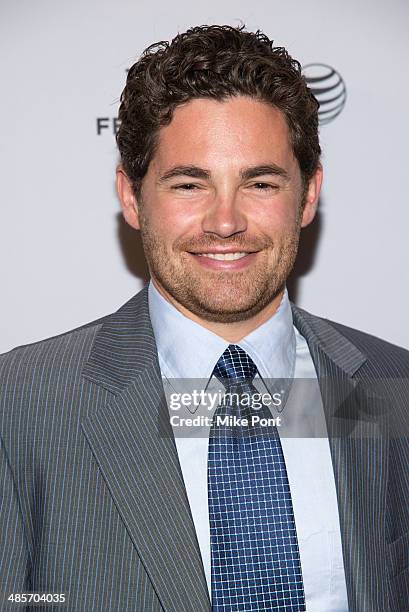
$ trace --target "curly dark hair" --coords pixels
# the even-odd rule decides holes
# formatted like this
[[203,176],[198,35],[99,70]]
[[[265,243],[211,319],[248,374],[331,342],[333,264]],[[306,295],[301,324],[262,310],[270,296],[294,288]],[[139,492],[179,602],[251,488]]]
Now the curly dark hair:
[[135,193],[139,198],[142,180],[154,155],[159,129],[170,123],[176,106],[196,98],[208,98],[223,100],[231,96],[246,95],[270,104],[282,112],[287,120],[292,148],[299,165],[305,187],[319,164],[320,150],[318,134],[318,102],[308,88],[299,62],[291,58],[284,47],[273,47],[273,41],[260,31],[252,32],[245,31],[245,26],[234,27],[226,25],[206,25],[189,28],[186,32],[178,34],[171,42],[163,41],[150,45],[128,72],[126,85],[121,95],[119,113],[120,126],[116,137],[124,169],[132,183]]

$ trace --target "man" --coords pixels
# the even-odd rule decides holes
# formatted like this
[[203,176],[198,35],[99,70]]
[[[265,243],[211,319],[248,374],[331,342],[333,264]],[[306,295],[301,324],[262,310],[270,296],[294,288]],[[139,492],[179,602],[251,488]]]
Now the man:
[[[296,255],[300,230],[314,219],[322,178],[317,128],[317,104],[301,76],[299,64],[264,35],[223,25],[192,28],[169,43],[150,46],[129,72],[120,107],[118,194],[127,223],[140,230],[152,282],[114,314],[52,339],[16,349],[1,358],[2,520],[0,553],[2,610],[14,609],[10,594],[61,594],[58,605],[67,610],[187,610],[306,610],[405,611],[409,603],[407,410],[409,357],[406,351],[355,330],[313,316],[289,303],[285,285]],[[280,416],[287,428],[294,421],[299,435],[283,436],[278,419],[267,425],[224,426],[217,405],[206,436],[179,436],[164,389],[198,378],[239,391],[239,403],[227,402],[225,414],[245,420],[256,412],[243,409],[244,391],[253,399],[258,388],[279,389],[277,406],[283,400],[282,412],[261,404],[263,418]],[[295,379],[309,381],[294,400]],[[326,433],[309,435],[321,418]]]

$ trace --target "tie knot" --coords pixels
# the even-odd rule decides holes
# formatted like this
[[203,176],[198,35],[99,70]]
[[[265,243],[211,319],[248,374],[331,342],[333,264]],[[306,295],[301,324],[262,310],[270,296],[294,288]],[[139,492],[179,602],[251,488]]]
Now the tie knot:
[[229,386],[233,384],[248,383],[252,383],[257,371],[257,367],[247,353],[243,349],[236,345],[229,345],[219,359],[214,369],[214,374],[224,386]]

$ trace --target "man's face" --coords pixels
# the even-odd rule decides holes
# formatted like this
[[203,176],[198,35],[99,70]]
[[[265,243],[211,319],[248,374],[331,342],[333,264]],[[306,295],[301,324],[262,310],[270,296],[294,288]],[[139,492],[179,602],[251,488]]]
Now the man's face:
[[248,97],[241,96],[222,101],[198,99],[176,108],[171,123],[160,130],[157,149],[143,180],[140,200],[124,210],[128,223],[140,229],[145,254],[153,281],[164,296],[205,320],[226,323],[248,319],[261,311],[282,291],[295,259],[301,227],[308,224],[314,216],[321,175],[319,170],[308,186],[303,209],[303,186],[298,163],[291,149],[286,121],[281,112],[264,103]]

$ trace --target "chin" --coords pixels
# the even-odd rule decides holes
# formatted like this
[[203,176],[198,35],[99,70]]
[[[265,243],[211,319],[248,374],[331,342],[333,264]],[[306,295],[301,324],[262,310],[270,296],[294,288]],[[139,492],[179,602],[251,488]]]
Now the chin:
[[273,294],[269,290],[268,294],[254,296],[251,300],[247,294],[246,299],[232,299],[226,300],[226,295],[221,295],[219,300],[215,299],[209,300],[208,297],[190,295],[187,300],[185,295],[183,306],[201,318],[210,322],[221,323],[233,323],[248,320],[255,316],[265,308],[274,298],[277,295],[278,291]]
[[165,291],[172,302],[179,304],[198,317],[209,322],[222,323],[233,323],[248,320],[255,316],[268,306],[283,289],[285,274],[278,274],[266,276],[264,270],[256,270],[239,272],[233,275],[222,273],[214,273],[210,279],[208,275],[199,276],[195,273],[191,273],[190,269],[172,269],[173,275],[158,268],[155,275],[157,282]]

